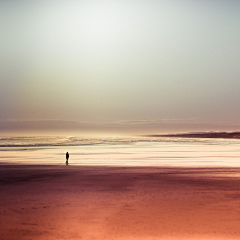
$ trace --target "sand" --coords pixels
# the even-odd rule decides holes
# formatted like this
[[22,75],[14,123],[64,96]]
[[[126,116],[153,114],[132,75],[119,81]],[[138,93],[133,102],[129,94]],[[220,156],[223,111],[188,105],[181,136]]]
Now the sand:
[[63,165],[59,166],[17,165],[0,165],[0,240],[16,239],[21,240],[47,240],[64,239],[103,240],[160,239],[240,239],[240,168],[182,168],[150,167],[96,167]]

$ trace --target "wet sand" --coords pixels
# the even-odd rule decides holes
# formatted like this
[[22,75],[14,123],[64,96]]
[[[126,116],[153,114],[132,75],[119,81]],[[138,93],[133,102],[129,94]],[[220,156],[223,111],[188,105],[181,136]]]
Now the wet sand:
[[140,167],[108,167],[69,166],[8,165],[0,165],[0,239],[5,240],[15,239],[22,240],[47,240],[64,239],[103,240],[168,239],[240,239],[240,168],[194,168]]

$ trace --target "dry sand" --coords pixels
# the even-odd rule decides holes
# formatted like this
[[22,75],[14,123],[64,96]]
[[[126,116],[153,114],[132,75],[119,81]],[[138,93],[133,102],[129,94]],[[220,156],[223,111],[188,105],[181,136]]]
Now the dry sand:
[[187,168],[121,167],[56,166],[0,165],[0,240],[33,240],[77,239],[90,240],[94,239],[101,240],[156,239],[240,239],[240,168]]

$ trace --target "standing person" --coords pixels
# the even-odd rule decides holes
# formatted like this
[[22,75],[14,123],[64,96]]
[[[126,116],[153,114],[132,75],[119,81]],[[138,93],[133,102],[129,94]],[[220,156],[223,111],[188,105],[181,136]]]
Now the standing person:
[[66,165],[68,165],[69,153],[67,151],[66,156]]

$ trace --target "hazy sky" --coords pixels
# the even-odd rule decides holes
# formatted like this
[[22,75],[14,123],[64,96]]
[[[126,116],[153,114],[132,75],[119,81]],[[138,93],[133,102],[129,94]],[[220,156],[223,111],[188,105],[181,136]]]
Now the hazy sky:
[[107,0],[15,1],[7,1],[1,0],[0,8],[0,130],[33,128],[46,129],[101,129],[119,129],[124,132],[132,129],[152,133],[207,130],[240,130],[240,13],[240,0]]

